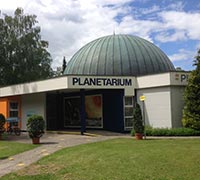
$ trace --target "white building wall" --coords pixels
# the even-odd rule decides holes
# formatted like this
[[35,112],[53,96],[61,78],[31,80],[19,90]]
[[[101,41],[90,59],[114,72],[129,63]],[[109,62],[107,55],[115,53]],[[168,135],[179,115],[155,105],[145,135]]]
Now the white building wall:
[[172,110],[171,109],[172,113],[172,126],[173,128],[177,127],[181,127],[182,125],[182,113],[184,105],[184,101],[183,96],[185,88],[185,86],[173,86],[175,87],[171,87],[171,96],[172,108],[171,106]]
[[61,90],[66,89],[68,88],[67,83],[68,79],[66,76],[60,77],[58,77],[50,79],[38,81],[27,83],[18,84],[5,87],[0,88],[0,97],[10,96],[17,95],[31,94],[36,93],[40,93],[50,91]]
[[44,117],[45,120],[46,118],[46,101],[46,97],[45,93],[36,93],[38,94],[34,94],[22,95],[22,130],[26,130],[26,126],[27,120],[29,116],[35,114],[40,115]]
[[171,87],[160,87],[156,88],[142,89],[137,90],[137,100],[143,110],[143,106],[142,103],[139,99],[140,96],[144,95],[145,97],[144,105],[145,111],[145,124],[149,125],[153,127],[157,127],[161,128],[166,127],[172,127],[171,107],[170,88]]

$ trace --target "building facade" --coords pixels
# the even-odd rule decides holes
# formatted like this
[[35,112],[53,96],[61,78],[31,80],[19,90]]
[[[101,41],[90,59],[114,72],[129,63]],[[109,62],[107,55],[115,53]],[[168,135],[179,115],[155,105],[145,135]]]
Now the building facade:
[[[63,76],[45,80],[9,86],[0,88],[0,113],[2,113],[7,117],[18,117],[20,120],[20,125],[23,130],[26,130],[26,124],[28,117],[34,114],[42,115],[46,121],[46,130],[62,130],[74,128],[79,128],[82,132],[89,128],[96,129],[101,129],[118,132],[123,132],[132,129],[133,109],[136,102],[140,104],[145,116],[145,124],[155,127],[169,127],[167,128],[182,127],[181,123],[183,103],[183,95],[184,89],[187,84],[188,73],[184,72],[176,71],[173,65],[166,55],[157,47],[153,44],[141,38],[128,35],[114,35],[103,37],[88,43],[75,54],[68,63]],[[145,97],[145,101],[140,101],[141,96]]]

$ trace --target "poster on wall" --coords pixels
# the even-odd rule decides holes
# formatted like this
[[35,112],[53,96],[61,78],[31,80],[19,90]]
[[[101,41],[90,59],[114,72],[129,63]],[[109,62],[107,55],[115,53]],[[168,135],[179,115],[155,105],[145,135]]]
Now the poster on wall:
[[74,127],[76,126],[80,126],[80,98],[78,97],[75,97],[71,98],[66,98],[64,104],[65,102],[65,119],[64,124],[65,122],[65,127],[74,126]]
[[102,125],[102,96],[100,95],[88,95],[86,96],[85,97],[85,103],[86,119],[86,125],[90,127],[102,127],[103,123]]

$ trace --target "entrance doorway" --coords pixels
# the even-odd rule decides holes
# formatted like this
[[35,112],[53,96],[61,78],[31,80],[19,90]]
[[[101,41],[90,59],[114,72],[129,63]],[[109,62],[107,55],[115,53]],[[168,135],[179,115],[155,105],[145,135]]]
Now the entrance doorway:
[[[85,105],[86,123],[86,127],[89,128],[103,128],[103,114],[102,99],[102,95],[96,94],[98,95],[86,95],[85,98]],[[80,127],[81,125],[80,111],[80,107],[81,101],[80,96],[74,96],[72,97],[65,97],[64,100],[64,127],[67,128]]]
[[64,127],[80,127],[81,122],[80,117],[80,97],[66,97],[68,98],[64,98]]
[[86,119],[86,126],[88,127],[99,128],[103,128],[103,108],[102,95],[98,94],[94,95],[86,95],[85,98],[85,103]]

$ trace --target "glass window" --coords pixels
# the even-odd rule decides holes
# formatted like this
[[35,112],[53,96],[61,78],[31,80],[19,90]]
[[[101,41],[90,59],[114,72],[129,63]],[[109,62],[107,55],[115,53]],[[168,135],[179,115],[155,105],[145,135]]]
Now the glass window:
[[11,117],[18,117],[19,113],[18,115],[19,108],[17,107],[19,107],[19,103],[17,102],[10,102],[9,106],[10,104],[9,115]]
[[128,116],[133,116],[133,107],[126,107],[125,110],[125,117]]
[[125,118],[125,127],[133,127],[133,118]]
[[129,106],[128,105],[132,106],[133,104],[133,97],[126,96],[125,99],[125,106]]
[[124,97],[124,116],[125,126],[126,130],[128,128],[132,128],[133,126],[133,97],[131,96],[128,96]]

